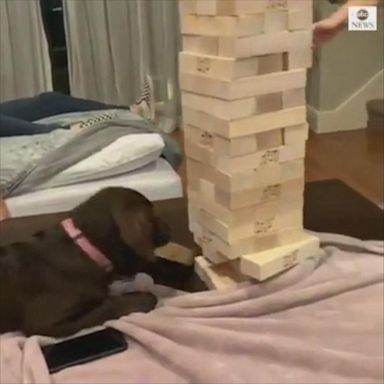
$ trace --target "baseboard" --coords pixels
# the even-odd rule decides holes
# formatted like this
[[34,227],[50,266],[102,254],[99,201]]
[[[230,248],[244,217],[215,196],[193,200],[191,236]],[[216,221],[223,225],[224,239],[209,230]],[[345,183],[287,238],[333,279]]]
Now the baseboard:
[[312,106],[307,106],[308,118],[311,129],[318,133],[322,133],[360,129],[366,127],[368,118],[366,107],[366,102],[370,100],[384,97],[384,70],[382,70],[376,74],[366,83],[346,100],[335,109],[326,111],[318,110]]

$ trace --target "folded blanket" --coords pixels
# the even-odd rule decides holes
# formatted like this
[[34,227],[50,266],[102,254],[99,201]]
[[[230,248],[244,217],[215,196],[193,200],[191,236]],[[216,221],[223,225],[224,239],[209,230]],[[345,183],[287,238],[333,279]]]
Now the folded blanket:
[[25,338],[14,333],[0,336],[0,383],[70,383],[74,384],[121,383],[249,383],[339,384],[362,383],[383,383],[383,312],[384,266],[383,262],[384,244],[380,242],[365,242],[341,236],[325,235],[323,252],[274,279],[260,284],[248,284],[234,289],[183,295],[167,300],[163,306],[148,314],[136,314],[107,323],[126,334],[129,347],[125,352],[86,364],[66,369],[52,376],[49,375],[39,346],[52,341],[41,337]]
[[[182,153],[179,145],[174,139],[150,122],[145,120],[140,116],[131,112],[128,110],[119,108],[121,109],[106,109],[102,111],[103,115],[108,114],[112,114],[121,121],[126,120],[130,120],[145,121],[147,126],[145,129],[151,132],[161,134],[165,143],[165,147],[163,153],[164,157],[176,171],[179,167],[182,159]],[[64,127],[82,122],[91,119],[97,118],[101,112],[100,110],[89,110],[87,111],[66,113],[49,117],[35,121],[34,123],[41,125],[47,125],[51,126]]]
[[105,148],[59,173],[46,182],[39,186],[39,189],[46,189],[92,181],[119,176],[142,168],[158,160],[164,148],[164,142],[160,135],[151,133],[149,134],[134,134],[123,136]]
[[[59,129],[45,135],[21,136],[9,139],[2,139],[0,193],[6,197],[13,196],[44,188],[65,185],[62,179],[57,180],[57,175],[100,151],[123,136],[156,133],[163,138],[165,144],[163,155],[174,168],[178,167],[181,161],[181,153],[177,144],[167,135],[159,131],[150,123],[128,111],[118,110],[106,111],[83,123],[80,131]],[[19,148],[12,153],[12,146]],[[20,147],[24,154],[20,153]],[[76,121],[80,120],[77,115]],[[90,117],[89,112],[86,116]]]

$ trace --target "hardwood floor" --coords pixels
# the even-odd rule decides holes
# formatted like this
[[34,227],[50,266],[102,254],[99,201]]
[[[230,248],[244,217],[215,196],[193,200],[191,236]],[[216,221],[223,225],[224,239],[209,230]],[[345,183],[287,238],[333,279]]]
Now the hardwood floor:
[[364,196],[375,204],[383,204],[384,196],[384,186],[383,151],[384,145],[382,133],[380,131],[372,132],[367,136],[365,130],[356,130],[358,131],[340,132],[320,135],[312,134],[307,144],[306,173],[306,180],[311,181],[329,179],[339,179]]
[[[312,133],[307,143],[306,174],[305,176],[307,181],[313,181],[331,179],[339,179],[377,205],[383,204],[384,198],[384,145],[382,131],[375,131],[366,136],[366,130],[356,130],[358,131],[340,132],[319,135]],[[185,162],[180,168],[179,173],[182,178],[184,187],[186,184]],[[182,144],[182,132],[180,130],[173,135]]]

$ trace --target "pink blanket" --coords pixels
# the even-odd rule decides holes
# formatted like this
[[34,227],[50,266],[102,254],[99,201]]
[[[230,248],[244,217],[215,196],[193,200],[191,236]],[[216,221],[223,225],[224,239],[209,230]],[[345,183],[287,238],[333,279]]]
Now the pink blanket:
[[365,242],[336,235],[322,235],[324,252],[276,278],[261,284],[245,285],[236,289],[183,295],[169,299],[163,306],[148,314],[136,314],[108,323],[126,334],[129,345],[128,351],[100,360],[64,370],[52,376],[48,374],[39,346],[48,340],[37,336],[28,339],[16,334],[2,335],[0,339],[0,377],[3,384],[37,383],[109,384],[126,383],[264,383],[344,383],[383,383],[383,291],[384,285],[383,242]]

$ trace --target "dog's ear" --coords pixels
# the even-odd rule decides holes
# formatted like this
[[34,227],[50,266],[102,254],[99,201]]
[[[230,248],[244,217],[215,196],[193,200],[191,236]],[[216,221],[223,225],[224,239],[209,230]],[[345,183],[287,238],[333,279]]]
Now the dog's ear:
[[138,208],[134,210],[130,209],[116,209],[113,213],[113,219],[120,233],[120,237],[124,243],[134,250],[137,255],[150,261],[154,260],[155,256],[154,253],[153,232],[154,230],[152,221],[147,210]]

